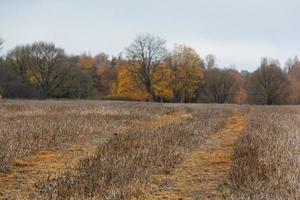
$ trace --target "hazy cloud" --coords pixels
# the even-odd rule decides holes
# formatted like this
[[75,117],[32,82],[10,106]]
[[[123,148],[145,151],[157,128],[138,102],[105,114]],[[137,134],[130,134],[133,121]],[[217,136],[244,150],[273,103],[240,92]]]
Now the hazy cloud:
[[216,55],[220,66],[227,66],[235,63],[238,68],[254,69],[259,64],[261,56],[267,56],[278,58],[283,64],[287,57],[297,55],[300,50],[299,41],[300,29],[297,25],[300,14],[297,9],[300,5],[300,1],[296,0],[250,0],[246,1],[236,0],[188,0],[184,1],[158,0],[93,0],[87,1],[55,0],[51,1],[43,0],[29,0],[25,1],[9,0],[0,0],[1,9],[0,16],[0,35],[5,40],[4,47],[6,51],[18,44],[30,43],[37,40],[52,41],[70,53],[76,53],[89,52],[93,54],[104,52],[115,55],[122,51],[133,39],[137,33],[146,32],[160,35],[168,40],[170,47],[175,43],[185,43],[193,47],[204,57],[205,54],[212,53]]

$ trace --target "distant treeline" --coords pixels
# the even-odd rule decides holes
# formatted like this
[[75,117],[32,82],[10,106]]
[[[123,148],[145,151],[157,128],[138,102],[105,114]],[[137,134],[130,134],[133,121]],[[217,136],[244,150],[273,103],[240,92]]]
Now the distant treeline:
[[[37,42],[32,44],[17,46],[9,51],[0,60],[0,94],[5,98],[32,98],[36,99],[57,98],[63,98],[94,99],[98,98],[166,102],[177,102],[188,103],[192,102],[209,103],[236,103],[241,104],[245,103],[258,104],[300,104],[300,61],[296,58],[288,60],[284,70],[280,66],[278,61],[266,58],[262,59],[261,66],[252,73],[245,71],[239,72],[234,69],[221,69],[216,66],[215,56],[209,55],[202,59],[193,48],[183,45],[176,45],[172,51],[168,51],[166,47],[166,41],[158,37],[148,34],[141,34],[125,49],[124,56],[112,57],[102,53],[94,57],[85,54],[73,56],[67,55],[63,49],[56,47],[53,43]],[[3,42],[0,41],[0,49]]]

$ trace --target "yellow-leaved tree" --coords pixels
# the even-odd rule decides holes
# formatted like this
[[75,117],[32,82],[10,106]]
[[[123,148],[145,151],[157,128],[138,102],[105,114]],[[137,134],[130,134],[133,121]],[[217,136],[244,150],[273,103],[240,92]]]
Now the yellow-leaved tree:
[[118,75],[117,82],[114,84],[113,89],[113,96],[121,97],[122,98],[132,100],[145,100],[149,99],[149,95],[146,90],[141,88],[137,81],[137,78],[133,76],[137,73],[133,73],[139,70],[139,65],[134,62],[128,62],[122,61],[122,62],[118,64],[118,69],[117,71]]
[[156,67],[155,68],[153,72],[152,77],[153,90],[156,97],[156,98],[162,102],[163,101],[172,101],[174,97],[174,91],[173,93],[174,88],[173,85],[174,79],[174,75],[171,69],[169,68],[164,64],[161,64]]
[[171,58],[171,64],[174,71],[175,79],[175,83],[174,90],[177,101],[189,103],[196,95],[197,90],[201,85],[203,83],[204,77],[203,69],[201,67],[201,61],[200,57],[195,50],[189,47],[183,45],[179,45],[174,48]]

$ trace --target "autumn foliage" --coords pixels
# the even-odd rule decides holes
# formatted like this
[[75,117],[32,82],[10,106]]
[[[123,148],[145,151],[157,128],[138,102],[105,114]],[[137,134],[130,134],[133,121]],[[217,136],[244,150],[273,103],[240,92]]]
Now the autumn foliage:
[[118,67],[118,76],[117,80],[114,84],[114,87],[112,95],[119,97],[121,97],[133,100],[147,100],[149,97],[149,95],[145,89],[140,87],[139,86],[134,76],[134,72],[138,71],[140,67],[135,63],[133,62],[121,62],[119,66]]
[[242,104],[246,103],[255,104],[300,104],[300,62],[297,58],[289,59],[284,71],[278,61],[264,57],[259,68],[252,73],[245,71],[240,72],[233,68],[218,68],[215,55],[210,54],[203,57],[198,54],[197,50],[185,45],[175,45],[171,51],[168,50],[164,39],[150,34],[139,34],[133,42],[126,47],[124,53],[116,57],[101,53],[94,56],[89,54],[75,55],[67,55],[62,48],[58,48],[52,43],[39,42],[18,46],[8,51],[6,55],[0,58],[0,95],[6,98],[74,98],[83,99],[83,98],[146,101],[192,103],[233,103]]

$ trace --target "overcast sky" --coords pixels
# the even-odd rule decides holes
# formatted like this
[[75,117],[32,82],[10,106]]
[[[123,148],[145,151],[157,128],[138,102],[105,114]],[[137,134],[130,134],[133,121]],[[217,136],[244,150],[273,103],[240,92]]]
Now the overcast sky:
[[261,57],[266,56],[279,59],[283,65],[288,57],[294,57],[300,53],[300,28],[299,24],[300,14],[299,10],[300,0],[191,0],[25,0],[0,0],[0,37],[4,39],[4,48],[3,53],[17,45],[29,43],[36,41],[52,41],[58,46],[64,48],[68,54],[89,53],[94,55],[100,52],[117,55],[127,46],[128,46],[138,33],[148,32],[162,37],[167,40],[169,49],[173,47],[175,43],[188,45],[192,47],[203,57],[210,53],[216,54],[219,67],[227,67],[234,64],[239,69],[246,69],[251,71],[259,65]]

